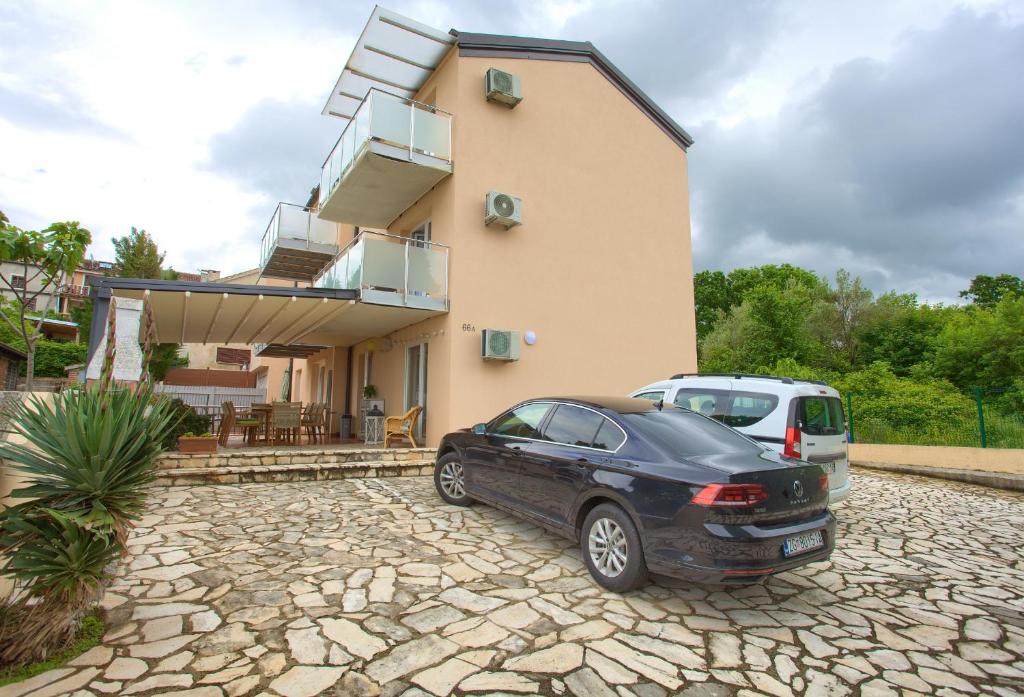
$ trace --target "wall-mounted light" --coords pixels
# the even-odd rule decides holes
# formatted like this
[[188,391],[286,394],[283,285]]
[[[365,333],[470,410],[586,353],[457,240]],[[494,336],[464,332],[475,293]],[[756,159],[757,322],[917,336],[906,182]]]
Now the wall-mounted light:
[[531,346],[535,344],[537,339],[535,332],[531,330],[524,333],[524,340],[526,344]]

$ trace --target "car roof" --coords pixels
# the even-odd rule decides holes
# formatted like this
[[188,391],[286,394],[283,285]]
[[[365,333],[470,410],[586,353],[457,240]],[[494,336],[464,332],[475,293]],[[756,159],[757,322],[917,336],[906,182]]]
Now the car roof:
[[594,408],[601,408],[620,413],[634,413],[658,410],[654,402],[645,399],[616,396],[550,396],[526,400],[528,402],[540,402],[549,401],[574,403]]
[[732,389],[742,391],[744,384],[755,386],[760,390],[782,394],[795,394],[802,395],[825,394],[838,397],[839,391],[823,382],[793,378],[781,378],[776,376],[741,374],[707,374],[703,375],[687,375],[659,381],[634,390],[633,394],[649,390],[669,389],[675,386],[688,384],[695,386],[711,383],[720,383],[724,380],[732,381]]

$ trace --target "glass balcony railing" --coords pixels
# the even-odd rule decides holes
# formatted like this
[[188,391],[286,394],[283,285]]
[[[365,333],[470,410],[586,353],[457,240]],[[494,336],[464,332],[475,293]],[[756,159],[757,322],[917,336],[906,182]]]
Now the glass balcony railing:
[[320,288],[359,289],[361,301],[377,304],[400,305],[429,309],[448,309],[448,248],[444,245],[389,234],[364,231],[348,245],[342,253],[313,284]]
[[434,107],[371,88],[351,119],[322,168],[320,199],[324,202],[335,189],[366,143],[373,140],[407,150],[409,161],[424,162],[425,158],[415,158],[417,154],[451,165],[452,115]]
[[[260,258],[260,267],[265,270],[275,262],[275,255],[306,251],[315,254],[326,255],[329,260],[338,252],[338,229],[335,223],[320,219],[310,209],[293,204],[279,203],[269,223],[261,241]],[[310,279],[324,267],[320,267],[303,275]]]

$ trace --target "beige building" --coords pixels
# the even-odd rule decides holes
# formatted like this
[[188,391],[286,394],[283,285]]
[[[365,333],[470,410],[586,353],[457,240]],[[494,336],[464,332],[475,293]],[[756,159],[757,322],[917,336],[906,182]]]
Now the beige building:
[[[214,285],[202,292],[187,284],[109,288],[113,296],[151,294],[161,336],[256,345],[256,356],[294,357],[293,400],[329,402],[336,412],[357,414],[364,385],[373,384],[389,415],[424,405],[426,443],[435,444],[445,432],[489,419],[520,399],[555,394],[621,394],[663,376],[697,369],[687,167],[689,136],[590,44],[436,30],[377,7],[324,108],[324,115],[339,120],[341,137],[323,165],[318,195],[305,206],[279,205],[263,238],[260,286]],[[269,286],[269,277],[301,287]]]

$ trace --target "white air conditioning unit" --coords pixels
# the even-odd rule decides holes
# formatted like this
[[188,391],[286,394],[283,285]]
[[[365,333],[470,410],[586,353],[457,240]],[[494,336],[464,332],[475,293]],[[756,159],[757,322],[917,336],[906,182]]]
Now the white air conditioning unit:
[[507,229],[522,224],[522,199],[506,194],[492,191],[486,195],[485,212],[485,225],[496,223],[503,225]]
[[486,360],[514,361],[519,360],[520,350],[520,333],[515,331],[484,329],[482,333],[482,357]]
[[511,108],[516,106],[522,99],[519,79],[516,75],[494,68],[489,68],[485,77],[485,91],[487,100],[503,104]]

